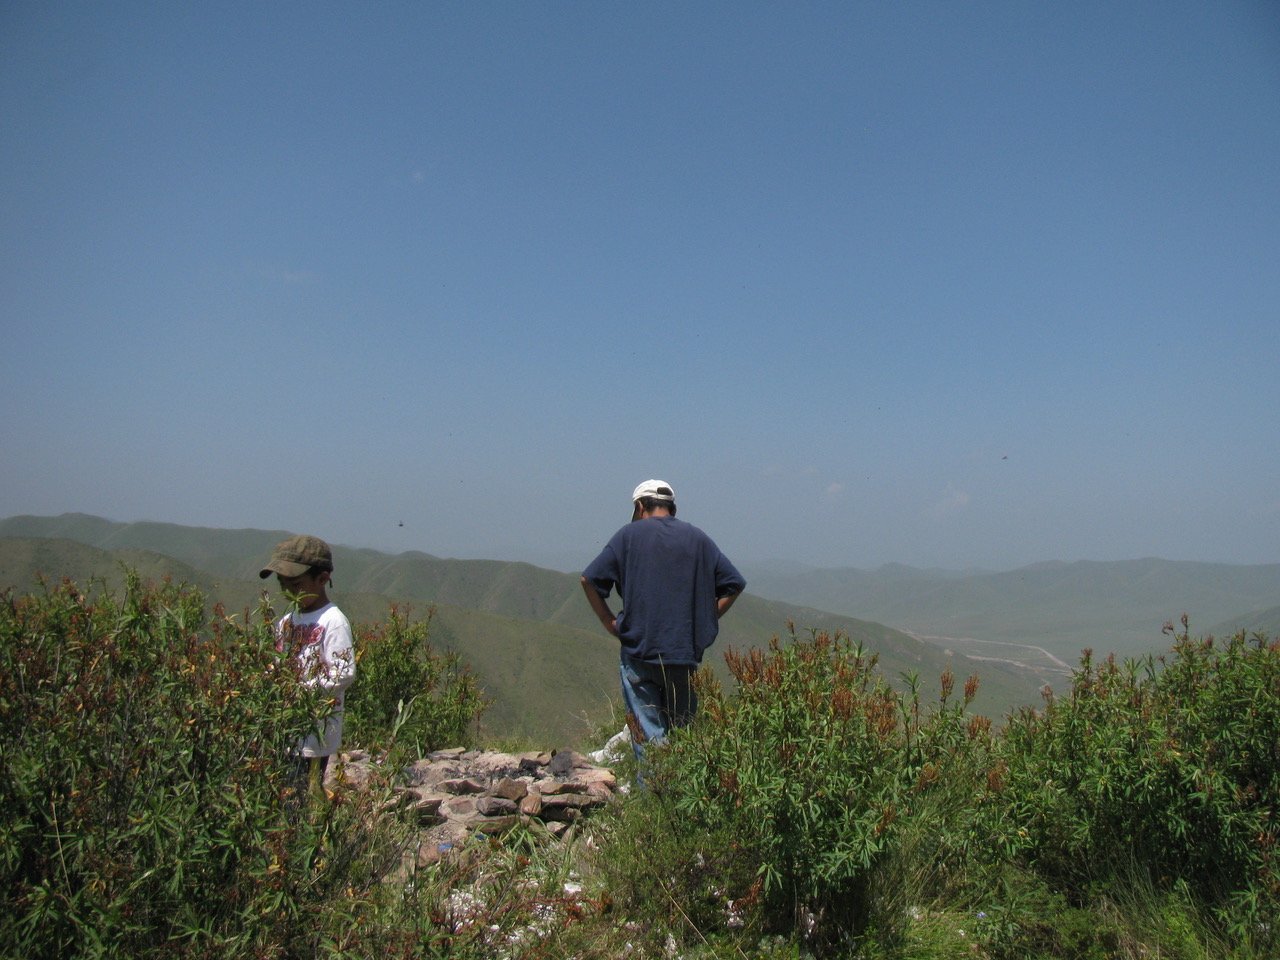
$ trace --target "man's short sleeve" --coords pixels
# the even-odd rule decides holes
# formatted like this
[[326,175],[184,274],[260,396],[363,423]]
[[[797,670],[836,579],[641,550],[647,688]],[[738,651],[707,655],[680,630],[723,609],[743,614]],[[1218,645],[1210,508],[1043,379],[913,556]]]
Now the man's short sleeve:
[[620,564],[613,539],[611,540],[594,560],[587,567],[583,572],[582,576],[591,582],[601,597],[608,597],[614,588],[620,581]]
[[743,576],[721,551],[717,550],[717,558],[715,570],[715,594],[717,598],[732,595],[740,594],[745,591],[746,582]]

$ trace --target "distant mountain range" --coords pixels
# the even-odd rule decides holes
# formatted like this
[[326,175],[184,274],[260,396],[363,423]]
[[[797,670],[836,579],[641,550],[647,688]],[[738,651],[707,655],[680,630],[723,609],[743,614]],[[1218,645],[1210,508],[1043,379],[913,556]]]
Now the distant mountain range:
[[[584,599],[577,576],[521,563],[443,559],[415,551],[397,555],[335,545],[334,598],[355,622],[383,619],[391,603],[409,604],[419,612],[436,607],[431,637],[436,646],[457,650],[476,672],[494,703],[486,717],[488,732],[562,745],[574,745],[606,717],[616,699],[617,644],[602,631]],[[52,517],[15,516],[0,521],[0,589],[31,590],[40,575],[83,582],[96,577],[118,586],[126,566],[151,579],[166,576],[193,584],[232,612],[255,604],[265,589],[274,597],[275,585],[256,576],[274,544],[290,535],[290,531],[230,530],[145,522],[119,523],[79,513]],[[707,662],[725,678],[722,654],[727,647],[763,646],[793,622],[798,630],[844,631],[879,656],[884,675],[897,682],[904,673],[917,672],[926,691],[937,689],[937,679],[949,664],[961,678],[978,671],[982,681],[976,708],[996,717],[1019,704],[1037,701],[1039,687],[1062,676],[1061,668],[1047,660],[989,657],[946,648],[872,621],[760,596],[749,582],[749,591],[727,616]]]
[[1007,572],[954,573],[891,565],[872,571],[852,569],[760,570],[747,572],[752,590],[762,596],[784,597],[792,602],[887,623],[921,636],[932,636],[954,645],[967,637],[982,643],[962,645],[971,652],[982,645],[1032,644],[1074,664],[1084,648],[1130,656],[1167,647],[1160,627],[1188,613],[1193,635],[1225,635],[1241,630],[1278,633],[1280,617],[1280,565],[1240,565],[1143,559],[1117,562],[1045,562]]
[[[893,564],[876,570],[806,568],[794,563],[746,570],[750,590],[726,617],[708,662],[724,678],[723,650],[765,645],[792,621],[799,630],[843,630],[880,656],[881,669],[891,681],[915,671],[930,691],[948,663],[961,678],[976,671],[982,679],[977,709],[996,717],[1021,704],[1038,703],[1041,686],[1063,682],[1085,647],[1126,655],[1163,651],[1169,644],[1160,627],[1187,612],[1195,635],[1258,631],[1280,636],[1280,564],[1245,566],[1146,559],[1121,562],[1042,563],[1008,572],[924,570]],[[433,644],[458,651],[477,672],[494,702],[487,719],[489,732],[573,745],[607,715],[616,697],[616,648],[592,616],[575,575],[515,562],[443,559],[416,551],[397,555],[335,545],[335,599],[355,621],[380,621],[394,602],[422,613],[434,605]],[[256,575],[271,549],[289,531],[231,530],[146,522],[118,523],[81,513],[52,517],[15,516],[0,521],[0,588],[30,589],[39,575],[120,583],[126,566],[151,579],[166,576],[193,584],[231,611],[242,611],[276,588]]]

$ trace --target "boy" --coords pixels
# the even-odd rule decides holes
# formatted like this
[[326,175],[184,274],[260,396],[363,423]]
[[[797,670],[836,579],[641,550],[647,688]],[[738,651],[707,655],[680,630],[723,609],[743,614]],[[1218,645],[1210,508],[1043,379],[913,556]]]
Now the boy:
[[313,536],[294,536],[276,545],[268,563],[258,574],[264,579],[274,573],[286,597],[296,600],[296,609],[280,618],[276,626],[277,648],[294,660],[302,685],[316,689],[329,700],[333,708],[322,718],[317,718],[315,731],[295,745],[294,753],[300,760],[299,775],[306,771],[311,794],[319,795],[329,758],[340,749],[345,691],[354,680],[356,667],[351,626],[345,615],[328,599],[326,590],[333,570],[332,552],[325,542]]

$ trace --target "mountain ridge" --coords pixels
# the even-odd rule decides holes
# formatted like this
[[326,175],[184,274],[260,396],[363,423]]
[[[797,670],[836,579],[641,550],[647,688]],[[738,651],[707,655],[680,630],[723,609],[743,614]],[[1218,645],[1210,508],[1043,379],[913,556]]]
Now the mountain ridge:
[[[504,732],[573,739],[588,733],[591,725],[581,714],[602,715],[616,698],[617,643],[604,635],[583,597],[578,577],[520,562],[442,559],[420,551],[394,555],[335,544],[335,599],[354,620],[380,620],[393,602],[438,610],[431,642],[456,651],[473,666],[495,702],[490,723]],[[96,555],[68,548],[43,554],[44,572],[53,576],[102,576],[102,571],[143,552],[148,570],[190,582],[233,611],[255,604],[266,589],[278,605],[273,584],[256,576],[273,545],[291,534],[287,531],[226,530],[144,522],[120,524],[81,513],[52,518],[25,516],[0,520],[0,587],[25,589],[35,581],[35,540],[92,547]],[[950,664],[957,673],[968,673],[981,662],[878,623],[753,595],[749,590],[721,623],[721,634],[707,662],[722,678],[728,677],[722,654],[728,648],[763,646],[794,622],[800,630],[844,631],[880,656],[883,673],[892,681],[907,673],[918,673],[927,690]],[[979,709],[995,715],[1034,700],[1046,675],[1009,664],[983,663]],[[553,703],[553,692],[570,706]]]

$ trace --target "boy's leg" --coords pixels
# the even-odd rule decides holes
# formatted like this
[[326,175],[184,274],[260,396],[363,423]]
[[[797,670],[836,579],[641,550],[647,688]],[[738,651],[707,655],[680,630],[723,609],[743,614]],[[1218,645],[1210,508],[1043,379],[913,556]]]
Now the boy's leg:
[[308,758],[308,796],[319,799],[324,797],[323,783],[329,759],[328,755]]
[[290,771],[287,788],[290,804],[298,807],[307,799],[324,797],[323,784],[329,758],[328,756],[308,757],[296,755],[290,758],[289,767]]
[[285,783],[284,798],[285,808],[288,812],[291,819],[296,818],[303,806],[308,793],[309,769],[309,759],[295,754],[289,757],[287,763],[287,777]]

